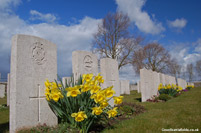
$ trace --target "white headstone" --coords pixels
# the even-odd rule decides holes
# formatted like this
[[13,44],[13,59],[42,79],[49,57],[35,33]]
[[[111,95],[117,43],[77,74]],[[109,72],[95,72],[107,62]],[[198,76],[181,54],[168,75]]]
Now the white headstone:
[[140,93],[141,91],[141,82],[139,80],[137,83],[137,92]]
[[154,83],[154,87],[152,91],[152,95],[156,95],[158,91],[158,87],[160,83],[160,74],[156,72],[153,72],[153,81],[152,82]]
[[144,102],[149,99],[154,95],[158,95],[157,94],[156,92],[158,92],[154,90],[156,89],[156,90],[158,89],[154,87],[154,81],[153,83],[154,76],[152,75],[154,75],[152,71],[151,70],[141,69],[140,70],[140,74],[141,90],[141,94],[142,102]]
[[98,73],[98,60],[96,55],[90,52],[86,51],[73,51],[72,56],[72,69],[75,81],[77,81],[80,77],[82,74],[86,74],[93,73],[95,75],[99,74]]
[[165,74],[161,73],[160,74],[160,84],[161,82],[164,86],[166,84],[165,81]]
[[[115,90],[116,94],[113,95],[116,96],[120,96],[120,83],[119,78],[118,63],[116,60],[109,58],[102,58],[100,61],[100,66],[101,74],[103,77],[104,81],[103,88],[105,88],[113,85],[113,89]],[[112,98],[109,102],[112,107],[114,104]]]
[[170,82],[171,86],[172,84],[176,85],[176,78],[172,76],[169,77]]
[[4,84],[0,84],[0,98],[4,98],[5,96],[5,85]]
[[7,77],[7,106],[9,106],[10,102],[10,74],[8,72]]
[[35,126],[39,124],[43,124],[45,123],[49,126],[57,125],[57,118],[50,108],[45,98],[45,87],[44,83],[47,79],[51,82],[57,79],[57,52],[56,45],[47,40],[37,37],[25,35],[16,35],[12,39],[11,58],[11,62],[10,85],[10,119],[9,123],[10,133],[15,133],[18,129],[23,128]]
[[165,76],[165,85],[169,85],[170,84],[169,75],[164,74]]
[[181,86],[183,90],[184,89],[185,89],[187,85],[187,84],[186,80],[179,78],[177,79],[178,85],[179,86]]
[[186,84],[194,86],[194,84],[195,83],[189,82]]
[[131,81],[127,80],[120,80],[120,86],[121,94],[130,94],[130,90],[129,83]]
[[137,90],[137,85],[135,84],[130,84],[130,90],[132,90],[130,91]]

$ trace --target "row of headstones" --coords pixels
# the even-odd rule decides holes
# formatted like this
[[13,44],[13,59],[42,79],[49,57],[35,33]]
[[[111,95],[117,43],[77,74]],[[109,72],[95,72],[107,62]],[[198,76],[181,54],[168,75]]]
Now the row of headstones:
[[[30,127],[45,123],[49,126],[57,125],[57,118],[54,113],[50,109],[46,100],[45,99],[45,88],[44,83],[47,78],[50,81],[54,81],[57,77],[57,50],[56,45],[47,40],[37,37],[26,35],[16,35],[12,37],[11,58],[11,64],[10,73],[8,76],[8,87],[7,91],[8,95],[8,99],[7,104],[10,105],[10,113],[9,127],[10,133],[14,133],[19,129],[25,127]],[[120,81],[119,78],[118,63],[116,60],[108,58],[104,58],[100,60],[100,71],[105,81],[102,87],[105,88],[113,85],[116,93],[115,96],[118,96],[123,93],[127,93],[130,94],[129,81]],[[74,51],[72,54],[72,71],[75,81],[83,74],[92,73],[97,76],[98,72],[98,60],[96,56],[90,52],[84,51]],[[112,106],[113,101],[109,102]]]
[[[186,80],[179,78],[177,78],[177,82],[176,83],[176,78],[172,76],[161,73],[158,73],[154,71],[145,69],[140,69],[140,81],[138,83],[138,87],[137,87],[139,91],[137,92],[141,92],[142,103],[146,101],[155,95],[157,95],[158,91],[158,87],[161,82],[163,85],[167,85],[170,84],[170,85],[174,84],[180,86],[184,89],[186,88],[187,84]],[[193,83],[188,83],[188,85],[193,85]]]

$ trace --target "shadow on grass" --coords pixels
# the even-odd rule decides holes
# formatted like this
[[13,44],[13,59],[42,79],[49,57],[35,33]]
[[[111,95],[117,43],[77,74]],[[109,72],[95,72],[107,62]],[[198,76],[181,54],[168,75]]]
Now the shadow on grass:
[[136,98],[137,101],[141,102],[142,101],[141,98]]
[[0,125],[0,133],[6,133],[4,132],[9,131],[9,122],[1,124]]

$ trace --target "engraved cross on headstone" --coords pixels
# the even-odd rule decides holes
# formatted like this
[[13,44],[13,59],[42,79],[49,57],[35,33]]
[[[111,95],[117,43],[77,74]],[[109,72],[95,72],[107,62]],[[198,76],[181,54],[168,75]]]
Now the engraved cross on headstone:
[[40,122],[41,121],[40,118],[40,111],[41,109],[40,100],[44,100],[45,98],[45,96],[41,96],[40,93],[40,84],[38,84],[38,92],[36,97],[29,97],[31,101],[32,100],[38,100],[37,105],[38,103],[38,121]]

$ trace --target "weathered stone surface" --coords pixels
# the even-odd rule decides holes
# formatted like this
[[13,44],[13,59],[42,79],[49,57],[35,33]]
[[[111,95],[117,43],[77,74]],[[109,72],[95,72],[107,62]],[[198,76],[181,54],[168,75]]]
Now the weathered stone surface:
[[[102,58],[100,61],[100,65],[101,75],[103,76],[104,80],[103,88],[105,88],[113,85],[114,86],[113,88],[115,91],[117,93],[113,95],[116,96],[120,96],[120,83],[119,78],[118,63],[116,60],[109,58]],[[112,107],[114,105],[113,100],[112,98],[109,102]]]
[[86,74],[93,73],[95,75],[99,74],[98,73],[98,60],[96,55],[90,52],[86,51],[74,51],[72,54],[72,70],[74,77],[75,81],[77,81],[80,77],[82,74]]
[[160,74],[156,72],[153,72],[153,81],[151,81],[155,84],[154,85],[152,92],[152,95],[156,95],[158,92],[158,87],[160,83]]
[[5,96],[5,85],[4,84],[0,84],[0,98],[4,98]]
[[176,78],[172,76],[169,76],[169,80],[171,85],[173,84],[176,85]]
[[127,80],[120,80],[120,86],[121,94],[130,94],[130,90],[129,83],[131,81]]
[[141,90],[141,94],[142,102],[144,102],[152,97],[152,96],[157,95],[157,88],[153,87],[155,86],[153,81],[154,77],[154,75],[152,71],[151,70],[141,69],[140,70],[140,74]]
[[165,85],[171,84],[170,83],[169,75],[165,75],[164,73],[165,77]]
[[186,80],[179,78],[177,78],[178,85],[182,87],[182,89],[185,89],[187,85],[187,84]]
[[165,74],[161,73],[160,74],[160,84],[161,82],[164,86],[166,84],[165,81]]
[[132,90],[130,91],[137,90],[137,85],[135,84],[130,84],[130,90]]
[[9,106],[10,102],[10,73],[8,73],[7,76],[7,106]]
[[141,91],[141,82],[139,80],[137,83],[137,92],[140,93]]
[[9,120],[10,128],[10,133],[13,133],[20,128],[36,126],[36,125],[45,123],[50,126],[57,125],[57,118],[55,114],[50,109],[44,95],[45,91],[45,87],[44,83],[47,78],[50,81],[54,81],[57,77],[57,54],[56,45],[46,40],[37,37],[25,35],[16,35],[12,39],[11,58],[11,62],[10,85],[10,122]]

